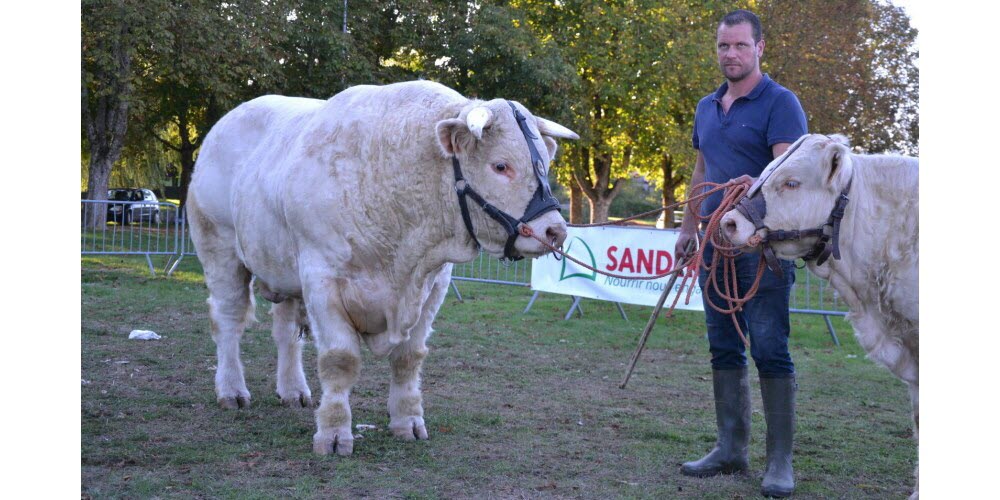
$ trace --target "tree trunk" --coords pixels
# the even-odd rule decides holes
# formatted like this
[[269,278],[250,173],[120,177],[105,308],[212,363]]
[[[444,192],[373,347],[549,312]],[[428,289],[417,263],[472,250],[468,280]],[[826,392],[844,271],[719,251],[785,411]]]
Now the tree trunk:
[[591,223],[608,222],[610,205],[613,200],[613,198],[602,197],[597,199],[590,199],[591,215]]
[[[86,78],[82,78],[81,101],[83,124],[86,133],[90,156],[88,176],[88,200],[107,201],[107,191],[112,168],[121,155],[128,122],[129,98],[131,91],[129,80],[131,73],[131,56],[126,45],[127,26],[123,22],[117,37],[100,41],[108,46],[101,46],[111,56],[112,64],[95,68],[92,74],[93,84],[104,91],[99,95],[93,97]],[[105,224],[105,211],[102,204],[94,204],[83,222],[84,227],[97,229]]]
[[[667,207],[677,202],[674,192],[678,181],[673,176],[673,156],[665,152],[661,159],[661,169],[663,181],[662,183],[661,194],[662,207]],[[670,208],[665,210],[662,217],[663,223],[663,228],[673,228],[677,226],[674,222],[673,211],[677,208]]]
[[[87,200],[103,201],[107,200],[107,193],[110,176],[114,160],[106,155],[99,158],[91,153],[88,170],[88,191]],[[97,229],[101,228],[106,222],[107,206],[102,203],[85,203],[84,208],[84,214],[83,227]]]
[[[590,223],[600,223],[607,222],[609,210],[611,203],[620,191],[625,181],[621,179],[616,179],[611,187],[612,154],[600,153],[590,154],[590,148],[583,148],[580,160],[574,167],[574,179],[578,184],[583,194],[588,198],[591,208]],[[596,175],[596,181],[591,175],[592,170]],[[591,169],[591,161],[593,161],[593,165]]]
[[181,172],[181,182],[179,197],[179,204],[181,208],[185,207],[187,198],[187,193],[193,174],[195,166],[195,161],[194,154],[200,143],[200,139],[203,135],[199,135],[199,140],[192,142],[189,128],[190,123],[186,112],[182,112],[178,117],[179,137],[181,141],[179,148],[177,148],[180,158]]
[[179,197],[180,208],[186,205],[188,186],[189,187],[195,166],[194,152],[195,148],[189,144],[184,144],[180,150],[181,176],[181,183]]
[[575,179],[572,179],[570,183],[570,197],[569,222],[572,224],[579,224],[583,223],[583,193]]

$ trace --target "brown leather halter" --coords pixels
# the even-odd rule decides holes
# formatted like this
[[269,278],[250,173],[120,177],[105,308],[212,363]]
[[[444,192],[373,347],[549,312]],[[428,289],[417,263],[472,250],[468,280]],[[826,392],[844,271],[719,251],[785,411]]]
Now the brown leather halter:
[[755,225],[755,233],[764,228],[768,231],[761,241],[762,251],[768,267],[780,277],[783,273],[771,244],[778,241],[792,241],[816,236],[816,242],[810,252],[800,258],[806,261],[816,260],[816,265],[822,265],[832,255],[835,259],[840,260],[839,240],[840,224],[849,201],[848,195],[853,181],[853,176],[838,197],[825,224],[815,228],[800,230],[777,230],[767,227],[764,222],[767,210],[761,187],[768,178],[805,141],[797,141],[773,168],[767,169],[748,191],[748,195],[739,201],[735,209]]

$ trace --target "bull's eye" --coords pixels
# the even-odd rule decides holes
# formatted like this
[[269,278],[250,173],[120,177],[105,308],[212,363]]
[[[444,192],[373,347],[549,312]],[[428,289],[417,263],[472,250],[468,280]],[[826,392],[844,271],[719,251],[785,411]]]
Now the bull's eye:
[[800,182],[796,180],[791,179],[784,181],[784,187],[790,189],[795,189],[799,187],[800,186]]
[[499,173],[504,173],[508,170],[508,165],[505,163],[498,163],[494,165],[494,169]]

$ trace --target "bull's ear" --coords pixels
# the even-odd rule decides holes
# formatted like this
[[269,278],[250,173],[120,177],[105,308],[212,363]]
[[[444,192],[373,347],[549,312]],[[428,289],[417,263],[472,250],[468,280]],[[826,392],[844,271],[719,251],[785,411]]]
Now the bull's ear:
[[467,124],[463,120],[457,119],[447,119],[439,121],[436,125],[436,130],[438,141],[444,155],[450,157],[469,150],[474,146],[476,138],[469,129]]
[[542,138],[548,151],[550,161],[554,160],[556,154],[558,149],[558,145],[556,141],[552,138],[543,134]]

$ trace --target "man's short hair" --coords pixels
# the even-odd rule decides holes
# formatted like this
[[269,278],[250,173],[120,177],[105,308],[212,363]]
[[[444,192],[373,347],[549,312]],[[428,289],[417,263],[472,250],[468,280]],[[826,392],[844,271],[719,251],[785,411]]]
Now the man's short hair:
[[730,27],[744,23],[749,23],[752,28],[752,35],[755,43],[759,42],[763,39],[762,32],[762,28],[761,23],[757,15],[750,11],[740,9],[728,13],[722,20],[720,24],[724,24]]

